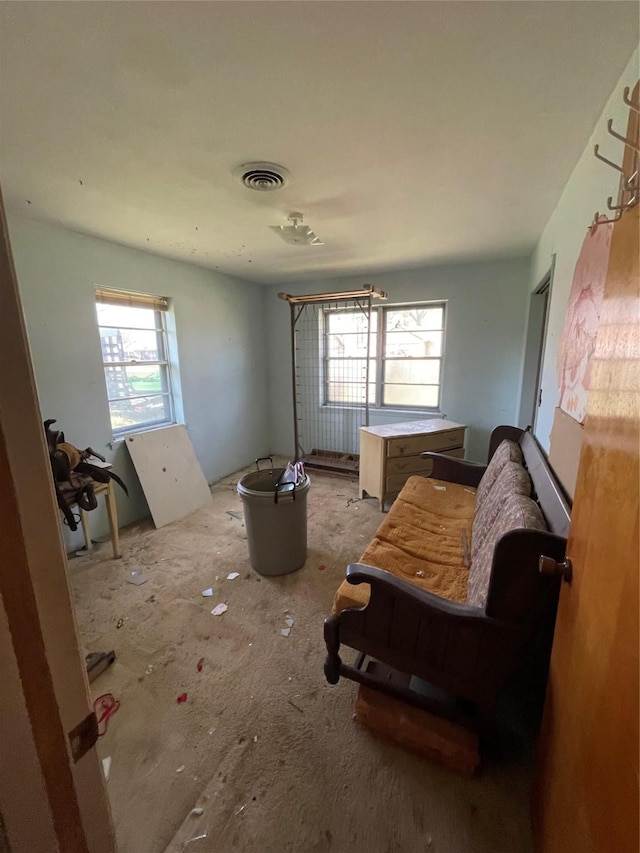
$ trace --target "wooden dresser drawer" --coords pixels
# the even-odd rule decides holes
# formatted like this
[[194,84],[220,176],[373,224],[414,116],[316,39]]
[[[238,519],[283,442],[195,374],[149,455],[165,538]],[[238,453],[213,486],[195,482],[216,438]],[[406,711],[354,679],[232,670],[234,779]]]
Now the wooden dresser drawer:
[[417,475],[426,475],[427,472],[411,472],[395,474],[391,475],[386,478],[385,489],[386,493],[393,493],[398,492],[402,489],[409,477]]
[[463,459],[465,458],[465,448],[457,448],[452,450],[443,451],[443,454],[453,457]]
[[401,457],[389,458],[387,462],[386,469],[387,475],[407,473],[418,473],[429,474],[432,468],[432,460],[423,458],[420,456]]
[[[386,491],[390,493],[400,491],[409,477],[415,475],[429,477],[433,467],[433,460],[416,457],[398,457],[388,459],[386,469]],[[458,458],[464,458],[465,453],[464,448],[458,448],[448,451],[443,451],[443,455],[446,455]]]
[[460,447],[464,442],[464,428],[439,433],[393,438],[387,442],[387,457],[413,456],[425,451],[445,451],[450,448]]

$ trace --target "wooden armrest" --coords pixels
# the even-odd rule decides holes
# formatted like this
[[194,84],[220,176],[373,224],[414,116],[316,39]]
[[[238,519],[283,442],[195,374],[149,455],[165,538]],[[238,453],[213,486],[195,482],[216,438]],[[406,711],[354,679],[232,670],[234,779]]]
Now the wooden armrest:
[[359,563],[347,565],[346,578],[349,584],[356,585],[368,582],[373,587],[382,587],[391,592],[396,596],[405,597],[417,604],[427,607],[444,616],[473,619],[487,619],[484,609],[470,605],[457,603],[429,592],[385,570]]
[[417,676],[462,698],[486,705],[504,682],[525,637],[522,627],[487,616],[483,608],[458,603],[442,598],[378,568],[357,563],[347,566],[347,579],[350,584],[368,583],[371,587],[369,603],[361,608],[346,609],[325,619],[324,633],[327,650],[325,674],[329,683],[336,683],[341,675],[354,678],[354,669],[342,662],[339,655],[340,645],[344,644],[402,672]]
[[487,466],[459,459],[439,453],[426,451],[421,453],[421,457],[431,459],[433,463],[433,468],[429,477],[474,488],[478,486]]

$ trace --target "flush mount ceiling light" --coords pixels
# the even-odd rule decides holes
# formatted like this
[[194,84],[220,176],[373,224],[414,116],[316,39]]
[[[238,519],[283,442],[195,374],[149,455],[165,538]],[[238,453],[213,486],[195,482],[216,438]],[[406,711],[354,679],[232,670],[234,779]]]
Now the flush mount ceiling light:
[[234,171],[234,175],[239,180],[249,189],[260,192],[270,192],[284,188],[291,181],[291,175],[283,166],[269,162],[251,162],[240,165]]
[[268,226],[286,242],[293,245],[319,246],[324,244],[309,227],[302,224],[303,216],[300,212],[292,212],[287,219],[294,224],[287,226]]

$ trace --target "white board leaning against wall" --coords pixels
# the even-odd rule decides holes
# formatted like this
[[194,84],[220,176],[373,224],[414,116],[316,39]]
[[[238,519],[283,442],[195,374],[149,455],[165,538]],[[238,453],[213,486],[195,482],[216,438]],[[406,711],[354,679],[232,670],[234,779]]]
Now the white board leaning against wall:
[[212,500],[208,484],[197,459],[189,436],[185,427],[181,425],[175,425],[128,436],[125,442],[149,506],[154,523],[157,528],[185,517],[192,512],[208,504]]

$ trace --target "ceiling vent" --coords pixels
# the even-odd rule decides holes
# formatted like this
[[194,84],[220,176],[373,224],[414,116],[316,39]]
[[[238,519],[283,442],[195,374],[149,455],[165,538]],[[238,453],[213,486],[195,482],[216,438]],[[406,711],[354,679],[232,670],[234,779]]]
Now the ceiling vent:
[[249,189],[260,192],[271,192],[284,188],[290,181],[291,177],[288,171],[284,167],[268,162],[254,162],[244,164],[235,169],[234,173],[243,184]]

